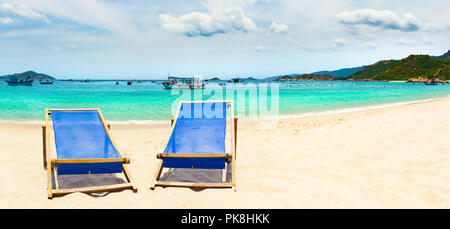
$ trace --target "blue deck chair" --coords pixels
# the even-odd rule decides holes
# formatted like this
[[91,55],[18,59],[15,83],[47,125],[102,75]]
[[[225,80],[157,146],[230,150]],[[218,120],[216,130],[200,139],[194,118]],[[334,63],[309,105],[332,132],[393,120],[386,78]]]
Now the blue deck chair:
[[[100,109],[46,109],[45,122],[43,126],[43,137],[44,167],[47,167],[48,187],[48,198],[50,199],[57,195],[63,195],[75,192],[91,193],[132,189],[135,193],[137,190],[133,186],[130,174],[126,166],[130,161],[129,159],[120,155],[110,135],[109,127],[105,122]],[[128,183],[101,186],[66,189],[53,189],[52,172],[54,176],[61,175],[97,174],[124,173]],[[57,155],[57,159],[51,159],[50,150],[50,142],[49,115],[53,124],[54,139]]]
[[[233,105],[233,101],[220,101],[188,102],[182,101],[179,105],[177,113],[175,117],[172,121],[172,132],[164,151],[158,154],[157,158],[161,160],[157,169],[154,182],[150,189],[154,189],[157,186],[165,186],[196,188],[235,188],[235,171],[237,118],[234,118]],[[184,182],[164,181],[159,179],[164,168],[203,169],[221,169],[227,175],[227,165],[231,165],[231,179],[225,179],[225,182],[218,182],[214,183],[210,182],[203,183],[195,182]],[[228,151],[226,145],[229,144]]]

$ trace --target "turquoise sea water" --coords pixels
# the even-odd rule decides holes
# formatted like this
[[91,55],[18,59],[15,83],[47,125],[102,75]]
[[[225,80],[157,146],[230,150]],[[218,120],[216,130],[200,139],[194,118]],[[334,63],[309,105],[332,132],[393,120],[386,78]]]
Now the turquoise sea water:
[[[132,120],[145,121],[156,121],[167,120],[171,118],[173,104],[177,104],[181,95],[187,96],[194,100],[199,100],[198,93],[203,90],[165,90],[160,81],[143,81],[139,83],[135,82],[130,86],[126,85],[126,81],[120,81],[120,85],[115,85],[115,81],[92,81],[88,83],[76,81],[57,81],[52,85],[41,85],[36,81],[32,87],[18,86],[9,86],[4,82],[0,82],[0,120],[44,120],[44,108],[90,108],[97,107],[101,108],[107,120],[114,121],[128,121]],[[256,116],[255,112],[248,111],[253,104],[258,106],[263,103],[268,103],[269,108],[278,107],[278,113],[282,115],[297,114],[380,104],[401,102],[443,97],[450,95],[450,84],[431,86],[419,84],[392,82],[317,82],[285,82],[274,85],[270,81],[267,96],[265,96],[263,84],[252,82],[245,84],[232,85],[222,91],[214,91],[204,90],[205,94],[200,94],[201,99],[218,98],[229,98],[231,92],[235,94],[234,98],[238,115]],[[212,88],[212,83],[205,88]],[[271,102],[277,102],[278,106]]]

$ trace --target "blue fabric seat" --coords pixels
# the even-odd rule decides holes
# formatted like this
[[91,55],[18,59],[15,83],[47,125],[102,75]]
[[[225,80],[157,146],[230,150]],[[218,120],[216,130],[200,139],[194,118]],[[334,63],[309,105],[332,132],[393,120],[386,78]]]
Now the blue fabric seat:
[[[164,151],[165,154],[226,154],[225,141],[227,121],[227,102],[204,102],[202,103],[182,103],[169,141]],[[165,157],[163,160],[163,167],[174,168],[218,169],[225,169],[226,157],[214,158]]]
[[[98,111],[94,110],[90,111],[51,111],[51,115],[55,137],[56,150],[58,159],[92,159],[115,158],[121,158],[120,154],[114,146],[104,127]],[[112,173],[122,173],[122,162],[108,162],[106,163],[94,163],[58,164],[57,171],[58,175],[89,174]]]

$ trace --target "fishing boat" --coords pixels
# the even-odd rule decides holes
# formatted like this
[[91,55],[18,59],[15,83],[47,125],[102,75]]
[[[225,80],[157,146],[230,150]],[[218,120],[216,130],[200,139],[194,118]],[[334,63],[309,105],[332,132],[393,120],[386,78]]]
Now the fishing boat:
[[39,84],[53,84],[54,82],[48,79],[42,80],[42,78],[39,82],[41,83]]
[[28,77],[24,79],[22,78],[11,78],[5,81],[7,82],[9,86],[32,86],[33,82],[33,79],[30,77]]
[[423,83],[426,85],[431,85],[432,86],[437,85],[436,79],[434,77],[431,81]]
[[132,85],[132,81],[129,80],[127,83],[127,85]]
[[169,76],[167,81],[163,82],[164,87],[167,89],[171,89],[175,88],[180,89],[204,89],[204,85],[199,77],[175,77]]

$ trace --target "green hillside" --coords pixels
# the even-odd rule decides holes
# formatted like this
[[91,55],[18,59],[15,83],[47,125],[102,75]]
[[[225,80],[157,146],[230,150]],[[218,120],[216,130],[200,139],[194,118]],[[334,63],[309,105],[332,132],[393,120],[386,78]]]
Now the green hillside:
[[407,80],[413,78],[420,78],[429,79],[438,78],[442,80],[450,80],[450,61],[438,59],[427,55],[411,55],[403,60],[390,60],[377,62],[376,64],[370,65],[358,72],[348,77],[348,79],[357,80],[375,80],[380,81],[384,80],[388,81],[397,80]]
[[372,65],[370,65],[357,72],[353,74],[348,77],[349,79],[360,80],[374,80],[379,77],[379,73],[380,74],[387,71],[399,62],[398,60],[386,60],[384,61],[380,61]]

